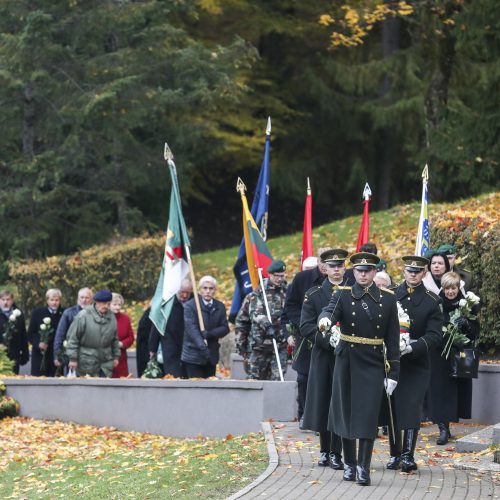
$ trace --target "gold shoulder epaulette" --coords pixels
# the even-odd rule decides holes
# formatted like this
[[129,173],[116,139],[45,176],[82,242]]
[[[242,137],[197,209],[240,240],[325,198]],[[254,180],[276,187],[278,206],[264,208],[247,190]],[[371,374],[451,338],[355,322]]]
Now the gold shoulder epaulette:
[[350,290],[353,288],[350,286],[335,286],[334,289],[334,291],[339,290]]
[[428,295],[436,301],[438,301],[440,300],[439,296],[435,294],[435,293],[430,290],[426,289],[426,294]]
[[380,287],[380,290],[391,294],[394,295],[395,292],[394,291],[384,287]]

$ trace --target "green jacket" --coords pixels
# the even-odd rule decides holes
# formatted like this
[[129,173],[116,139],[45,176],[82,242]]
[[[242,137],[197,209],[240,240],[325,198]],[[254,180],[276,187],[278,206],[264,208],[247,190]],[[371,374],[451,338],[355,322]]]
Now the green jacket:
[[98,376],[101,369],[106,377],[111,377],[114,360],[120,358],[120,351],[117,333],[117,325],[115,316],[110,310],[103,316],[99,315],[94,305],[80,311],[70,326],[68,333],[68,344],[66,349],[69,359],[78,363],[76,372],[78,376]]

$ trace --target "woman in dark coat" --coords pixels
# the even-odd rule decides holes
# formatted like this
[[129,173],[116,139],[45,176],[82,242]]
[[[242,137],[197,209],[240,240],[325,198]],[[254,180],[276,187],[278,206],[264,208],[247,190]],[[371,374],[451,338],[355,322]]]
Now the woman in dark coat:
[[150,358],[148,345],[150,333],[153,324],[149,317],[151,308],[149,306],[144,312],[139,321],[137,329],[136,344],[136,353],[137,375],[140,379],[144,371]]
[[[7,355],[15,364],[13,370],[15,374],[18,374],[20,365],[26,364],[29,360],[29,350],[26,331],[25,320],[23,313],[17,308],[13,301],[13,294],[7,290],[2,290],[0,293],[0,343],[3,343],[7,349]],[[10,341],[6,337],[7,329],[10,325],[11,335]]]
[[[449,422],[458,422],[460,418],[470,419],[472,402],[472,378],[453,378],[449,376],[450,370],[451,357],[446,358],[442,353],[447,337],[445,337],[441,346],[431,352],[431,381],[429,386],[430,394],[430,408],[432,421],[439,426],[440,434],[437,440],[437,445],[445,445],[450,437]],[[443,275],[441,281],[442,289],[439,295],[443,302],[444,326],[448,325],[450,321],[450,316],[459,306],[459,301],[466,298],[460,289],[460,275],[454,272],[450,272]],[[457,324],[461,332],[465,334],[471,341],[465,345],[472,345],[479,335],[479,321],[460,317]],[[477,317],[477,307],[472,308],[472,314]]]
[[[61,305],[62,292],[58,289],[49,289],[45,296],[47,304],[45,307],[37,308],[32,311],[28,332],[28,341],[32,344],[31,371],[31,376],[44,376],[53,377],[55,373],[56,368],[53,361],[54,358],[53,349],[55,333],[63,312]],[[52,335],[48,342],[42,342],[40,333],[43,323],[52,330]],[[43,352],[45,352],[45,369],[42,369]],[[50,323],[45,319],[50,318]]]

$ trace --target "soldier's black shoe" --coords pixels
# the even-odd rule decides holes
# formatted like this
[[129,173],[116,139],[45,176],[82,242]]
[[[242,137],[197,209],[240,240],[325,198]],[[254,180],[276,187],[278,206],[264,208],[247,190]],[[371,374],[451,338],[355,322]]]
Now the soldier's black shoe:
[[411,471],[416,470],[418,469],[417,465],[414,460],[413,456],[403,456],[401,459],[401,471],[407,473]]
[[447,444],[450,437],[451,437],[449,429],[449,424],[443,423],[439,423],[438,425],[440,432],[440,434],[436,442],[437,445],[442,445]]
[[401,456],[401,472],[409,472],[413,470],[417,470],[418,468],[414,460],[414,453],[416,445],[418,434],[418,429],[407,429],[404,431],[403,442],[403,448]]
[[371,483],[369,471],[369,469],[362,465],[357,465],[356,470],[356,483],[363,486],[369,486]]
[[344,466],[343,480],[346,481],[355,481],[356,477],[356,475],[355,466],[346,464]]
[[337,453],[330,453],[330,467],[335,470],[343,470],[344,468],[344,464],[342,461],[341,455]]
[[320,458],[318,462],[318,466],[326,467],[329,466],[330,461],[329,458],[329,454],[326,452],[321,452]]
[[391,456],[389,461],[386,465],[386,468],[392,470],[398,470],[401,466],[401,458],[398,456]]
[[302,417],[304,416],[300,417],[299,422],[299,428],[300,430],[304,430],[304,417]]

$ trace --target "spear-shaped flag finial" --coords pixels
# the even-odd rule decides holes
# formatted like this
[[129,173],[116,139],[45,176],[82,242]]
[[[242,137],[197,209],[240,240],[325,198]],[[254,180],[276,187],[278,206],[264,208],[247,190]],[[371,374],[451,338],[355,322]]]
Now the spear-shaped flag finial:
[[271,118],[269,115],[266,128],[266,135],[268,135],[268,137],[271,133]]
[[174,160],[174,156],[171,150],[168,145],[169,144],[165,142],[164,151],[164,159],[167,161],[172,161]]
[[429,178],[428,165],[426,164],[422,172],[422,177],[423,181],[427,183]]
[[372,193],[371,189],[368,183],[366,183],[364,189],[363,194],[363,198],[364,200],[368,200],[371,198],[372,194]]
[[247,188],[246,187],[244,183],[240,177],[238,177],[237,181],[236,190],[238,193],[243,194],[244,194]]

